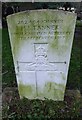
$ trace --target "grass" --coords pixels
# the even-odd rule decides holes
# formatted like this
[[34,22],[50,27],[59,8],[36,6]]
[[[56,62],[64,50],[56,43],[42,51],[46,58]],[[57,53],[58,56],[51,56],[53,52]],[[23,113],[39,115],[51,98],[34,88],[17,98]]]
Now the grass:
[[67,88],[74,89],[78,89],[76,88],[80,89],[80,43],[81,39],[78,34],[78,37],[74,36],[74,38],[72,50],[70,62],[69,70],[67,84]]
[[[63,118],[63,119],[67,118],[66,119],[70,118],[71,120],[75,118],[75,120],[80,120],[80,116],[79,112],[80,108],[79,104],[80,100],[79,93],[78,95],[76,90],[76,93],[75,92],[74,90],[74,92],[70,93],[72,92],[67,92],[65,97],[65,101],[61,102],[55,101],[55,102],[52,100],[44,100],[46,101],[38,100],[29,100],[25,98],[21,99],[23,100],[17,99],[16,95],[15,97],[14,95],[13,98],[10,102],[3,104],[3,112],[2,110],[3,116],[3,120],[22,120],[20,119],[25,120],[37,120],[58,119],[58,120]],[[16,94],[15,92],[12,94]],[[74,94],[75,94],[76,94],[75,96]]]
[[78,20],[76,22],[76,26],[78,27],[82,27],[82,21]]
[[12,55],[11,50],[9,38],[8,34],[8,30],[7,29],[3,29],[2,32],[2,66],[3,70],[2,68],[3,74],[2,79],[3,85],[3,89],[6,85],[6,88],[8,86],[12,86],[16,85],[16,81],[14,67]]
[[[29,100],[25,98],[24,97],[21,101],[19,98],[19,95],[16,96],[16,94],[19,92],[14,90],[13,97],[9,97],[12,98],[11,101],[8,98],[8,94],[7,96],[5,99],[5,101],[7,97],[7,101],[8,102],[4,102],[3,105],[3,112],[2,110],[3,116],[3,120],[38,120],[57,119],[59,119],[58,120],[63,118],[65,119],[69,118],[74,119],[75,117],[75,120],[80,120],[79,109],[80,111],[80,98],[74,95],[77,92],[72,93],[70,92],[65,94],[65,101],[61,102],[55,102],[51,100],[44,100],[46,101],[38,100]],[[2,44],[2,53],[3,71],[3,78],[2,76],[3,84],[3,90],[7,87],[15,87],[17,86],[15,74],[14,69],[13,61],[12,57],[11,50],[8,33],[7,29],[3,29]],[[68,77],[66,89],[74,89],[76,90],[81,88],[82,86],[80,83],[80,44],[81,38],[78,33],[76,34],[75,32],[75,34],[72,51],[70,64]],[[77,24],[76,26],[79,31],[80,23],[79,25]],[[8,92],[9,96],[10,94],[10,89]]]

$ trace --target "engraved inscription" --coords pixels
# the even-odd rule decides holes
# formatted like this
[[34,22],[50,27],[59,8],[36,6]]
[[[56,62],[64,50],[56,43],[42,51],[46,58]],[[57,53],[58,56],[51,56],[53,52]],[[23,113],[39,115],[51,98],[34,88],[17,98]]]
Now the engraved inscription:
[[47,22],[51,21],[49,22],[60,23],[64,21],[61,19],[57,20],[53,20],[52,18],[52,20],[48,20],[44,19],[45,20],[31,20],[29,21],[25,20],[21,20],[17,21],[17,24],[23,24],[27,25],[25,24],[36,22],[37,23],[42,22],[49,23]]
[[66,62],[57,62],[59,61],[55,62],[50,62],[48,59],[48,43],[35,43],[34,46],[34,54],[35,58],[34,62],[22,62],[20,61],[18,62],[19,66],[19,71],[23,71],[21,67],[20,69],[21,65],[22,63],[23,65],[21,66],[25,68],[23,69],[26,71],[57,71],[56,63],[59,63],[57,64],[61,63],[66,64]]
[[11,34],[18,35],[19,37],[19,39],[27,39],[25,38],[31,39],[29,38],[33,39],[37,39],[35,38],[40,39],[44,39],[42,38],[46,39],[47,35],[49,39],[53,39],[55,33],[57,36],[61,36],[65,37],[66,34],[70,36],[71,32],[72,31],[62,31],[62,28],[58,26],[60,26],[61,23],[62,25],[63,20],[61,19],[57,19],[59,20],[29,20],[31,21],[23,20],[19,20],[17,23],[16,27],[16,31],[15,31]]

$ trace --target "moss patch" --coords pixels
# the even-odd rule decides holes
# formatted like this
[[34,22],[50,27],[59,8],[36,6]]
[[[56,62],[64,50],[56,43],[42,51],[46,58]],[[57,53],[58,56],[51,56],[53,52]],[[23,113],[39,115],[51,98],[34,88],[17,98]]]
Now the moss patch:
[[39,91],[39,88],[38,91],[38,96],[35,89],[35,92],[34,89],[33,84],[32,86],[30,85],[25,85],[21,83],[20,83],[18,87],[20,96],[23,97],[30,98],[28,99],[32,98],[30,99],[39,98],[44,99],[48,98],[46,99],[59,100],[59,101],[63,100],[64,96],[65,86],[61,84],[57,84],[53,82],[49,82],[45,83],[45,86],[42,91]]
[[[50,44],[50,48],[54,51],[56,51],[58,55],[62,55],[61,54],[66,52],[69,48],[71,44],[72,39],[73,37],[71,36],[73,36],[74,22],[75,22],[73,17],[71,16],[66,16],[68,17],[64,16],[64,18],[61,17],[63,21],[62,20],[61,24],[55,25],[54,38]],[[60,29],[58,29],[59,26]],[[62,42],[63,39],[63,44]]]
[[48,98],[46,99],[59,100],[59,101],[63,100],[64,96],[65,86],[61,84],[57,84],[53,82],[47,82],[45,85],[45,86],[42,92],[40,91],[38,91],[38,97],[44,97],[44,99]]
[[34,95],[33,88],[34,90],[33,86],[29,85],[25,85],[20,83],[18,86],[20,96],[23,97],[33,97]]

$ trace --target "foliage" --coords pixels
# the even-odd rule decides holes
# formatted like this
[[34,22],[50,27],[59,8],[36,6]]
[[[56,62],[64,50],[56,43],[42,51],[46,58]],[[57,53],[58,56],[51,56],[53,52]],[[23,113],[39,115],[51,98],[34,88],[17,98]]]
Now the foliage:
[[64,3],[60,2],[61,3],[57,2],[52,3],[54,2],[46,2],[48,3],[44,2],[39,2],[41,3],[34,3],[35,9],[43,9],[41,8],[50,9],[56,9],[61,6],[63,6]]
[[76,26],[78,27],[82,27],[82,21],[78,20],[77,19]]
[[22,100],[14,98],[12,102],[9,104],[3,105],[3,112],[2,110],[3,116],[3,120],[22,120],[20,119],[25,120],[43,120],[43,119],[45,120],[50,119],[50,120],[55,118],[56,119],[63,119],[61,118],[66,119],[64,118],[69,119],[67,118],[79,120],[80,116],[79,112],[80,108],[79,104],[80,100],[80,99],[77,100],[73,94],[68,96],[68,95],[67,93],[66,100],[61,102],[50,100],[44,100],[46,101],[38,100],[29,100],[26,98],[20,99]]
[[9,39],[8,33],[7,29],[3,29],[2,32],[2,67],[3,77],[2,75],[3,89],[6,85],[6,87],[9,86],[14,86],[15,83],[15,87],[16,86],[15,82],[16,84],[15,79],[16,81],[15,76],[14,67],[12,55],[11,50]]

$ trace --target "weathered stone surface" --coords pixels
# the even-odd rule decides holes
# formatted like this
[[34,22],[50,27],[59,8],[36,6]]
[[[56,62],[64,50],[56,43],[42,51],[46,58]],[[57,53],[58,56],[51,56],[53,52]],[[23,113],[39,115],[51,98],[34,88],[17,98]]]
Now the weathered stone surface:
[[14,62],[16,75],[18,84],[19,94],[20,92],[20,97],[26,97],[30,99],[42,99],[44,100],[46,98],[54,100],[58,100],[60,101],[64,99],[64,95],[67,79],[70,57],[72,45],[74,33],[76,19],[76,15],[73,13],[63,11],[53,10],[30,10],[32,11],[19,12],[21,13],[14,14],[7,17],[8,26],[12,50]]

